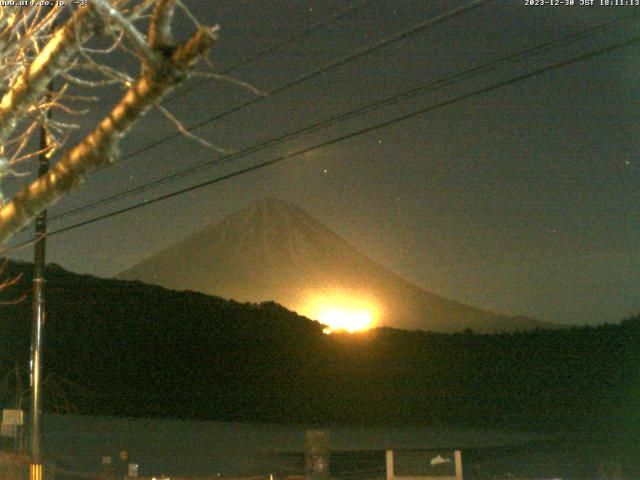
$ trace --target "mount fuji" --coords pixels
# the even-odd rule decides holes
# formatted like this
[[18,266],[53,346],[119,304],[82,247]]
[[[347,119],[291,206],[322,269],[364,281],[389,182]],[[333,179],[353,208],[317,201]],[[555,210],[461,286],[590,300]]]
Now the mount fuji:
[[555,326],[521,316],[506,316],[441,297],[407,281],[376,263],[294,204],[278,199],[264,199],[253,203],[220,221],[158,252],[118,275],[123,280],[137,280],[175,290],[191,290],[247,302],[276,301],[289,309],[313,318],[308,306],[318,296],[326,298],[339,294],[375,305],[377,326],[440,332],[456,332],[469,328],[476,332],[514,331]]

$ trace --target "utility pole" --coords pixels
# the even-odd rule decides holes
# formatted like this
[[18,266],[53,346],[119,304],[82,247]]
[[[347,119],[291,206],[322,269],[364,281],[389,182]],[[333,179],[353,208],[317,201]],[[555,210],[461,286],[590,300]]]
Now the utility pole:
[[[47,214],[46,210],[37,215],[35,222],[35,230],[36,240],[34,252],[33,289],[33,311],[30,374],[31,391],[30,428],[30,445],[31,457],[30,480],[42,480],[41,451],[41,426],[42,394],[41,390],[42,378],[42,358],[43,334],[45,319],[44,277],[46,248]],[[40,131],[40,142],[39,147],[41,151],[38,158],[38,177],[47,173],[49,169],[48,144],[47,134],[45,126],[41,124]],[[50,118],[50,108],[45,115]]]
[[[45,210],[36,216],[35,223],[35,232],[36,240],[34,252],[33,291],[33,312],[30,375],[31,393],[30,426],[30,449],[31,455],[30,480],[42,480],[43,476],[41,449],[42,373],[43,334],[45,322],[45,267],[46,251],[47,211]],[[44,121],[40,128],[38,167],[38,177],[45,175],[49,169],[50,161],[49,141]],[[45,114],[46,119],[52,118],[50,107]],[[50,92],[54,89],[51,82],[48,87]]]

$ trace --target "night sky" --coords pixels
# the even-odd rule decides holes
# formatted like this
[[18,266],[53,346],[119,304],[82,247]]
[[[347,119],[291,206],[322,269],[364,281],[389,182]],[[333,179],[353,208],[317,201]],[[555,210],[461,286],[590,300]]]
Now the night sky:
[[[262,197],[277,197],[294,202],[380,264],[433,293],[499,312],[573,324],[615,322],[640,311],[640,43],[469,98],[409,119],[157,204],[50,237],[47,259],[73,271],[110,277],[162,248]],[[640,6],[526,6],[524,0],[497,0],[311,79],[196,130],[199,135],[222,147],[236,151],[383,98],[533,46],[618,18],[640,16]],[[503,65],[492,71],[306,135],[126,199],[50,223],[53,230],[365,128],[523,74],[640,35],[639,21],[633,21],[575,43],[563,43],[549,52]],[[353,13],[231,72],[265,92],[465,3],[460,1],[378,1],[366,2]],[[217,71],[223,71],[277,42],[359,2],[291,0],[201,2],[186,1],[200,22],[221,25],[220,41],[209,55]],[[217,157],[215,153],[185,138],[176,138],[98,173],[78,191],[49,211],[54,215]],[[186,92],[164,105],[189,126],[254,98],[255,94],[232,83],[189,81]],[[176,128],[155,112],[141,122],[122,145],[123,157],[174,133]],[[103,91],[102,111],[115,101],[120,92],[114,89]],[[177,28],[184,38],[191,27],[182,17]],[[97,113],[84,117],[83,127],[94,126]],[[13,258],[30,259],[31,251],[20,251]]]

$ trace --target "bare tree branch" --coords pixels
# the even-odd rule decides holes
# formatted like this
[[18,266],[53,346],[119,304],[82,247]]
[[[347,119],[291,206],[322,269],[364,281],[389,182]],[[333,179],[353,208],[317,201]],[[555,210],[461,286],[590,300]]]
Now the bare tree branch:
[[229,155],[233,153],[233,151],[218,146],[189,131],[171,112],[160,104],[155,105],[172,124],[174,124],[180,133],[190,139],[195,141],[203,146],[223,155]]
[[87,8],[79,8],[63,27],[57,30],[51,39],[39,53],[30,65],[23,70],[0,102],[0,144],[5,141],[16,127],[19,120],[29,108],[38,103],[45,93],[49,82],[64,69],[79,46],[75,42],[76,38],[84,44],[94,33],[95,17],[91,9]]
[[247,82],[241,80],[229,75],[210,73],[212,72],[201,72],[197,71],[193,73],[193,77],[202,77],[232,84],[236,85],[258,96],[268,97],[268,92],[264,91]]
[[148,35],[150,44],[154,49],[163,49],[172,45],[173,41],[171,29],[171,21],[173,17],[175,8],[175,0],[158,0],[154,9]]
[[106,0],[92,0],[92,5],[99,15],[108,22],[107,25],[111,23],[116,24],[118,30],[121,30],[132,45],[135,52],[140,55],[149,66],[155,65],[158,61],[158,54],[147,41],[144,35],[123,15]]
[[[0,245],[7,241],[41,211],[78,186],[94,171],[117,160],[117,144],[143,114],[189,75],[198,59],[204,55],[217,38],[217,27],[200,27],[191,39],[181,45],[169,56],[156,52],[158,60],[143,71],[142,75],[98,126],[79,143],[64,154],[49,173],[39,178],[17,194],[14,199],[0,210]],[[54,56],[54,52],[61,53],[68,62],[71,55],[70,46],[64,47],[75,34],[66,24],[53,38],[30,67],[29,74],[41,82],[43,78],[51,78],[51,73],[60,70],[60,62]],[[12,91],[5,95],[0,111],[17,117],[13,112],[20,103],[17,98],[29,98],[29,85],[21,87],[25,92],[19,97]],[[88,19],[83,20],[74,17],[76,28],[87,29]],[[0,117],[0,133],[7,118]],[[1,109],[6,105],[14,105],[13,109]],[[89,34],[84,32],[80,38],[88,38]],[[45,58],[39,58],[45,51],[49,52]]]

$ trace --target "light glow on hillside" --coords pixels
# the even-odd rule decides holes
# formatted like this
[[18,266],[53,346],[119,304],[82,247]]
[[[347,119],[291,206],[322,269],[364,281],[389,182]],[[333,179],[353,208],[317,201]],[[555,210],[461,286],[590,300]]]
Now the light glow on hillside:
[[335,331],[345,331],[351,333],[367,330],[371,328],[373,321],[371,312],[365,310],[357,311],[331,307],[327,307],[328,308],[318,314],[318,321],[327,326],[323,330],[324,333],[329,334]]
[[343,293],[333,293],[328,295],[317,295],[313,297],[303,312],[307,317],[314,319],[325,325],[324,333],[329,334],[336,332],[346,332],[351,333],[362,332],[375,327],[378,314],[378,310],[375,306],[374,303],[356,295],[350,295]]

